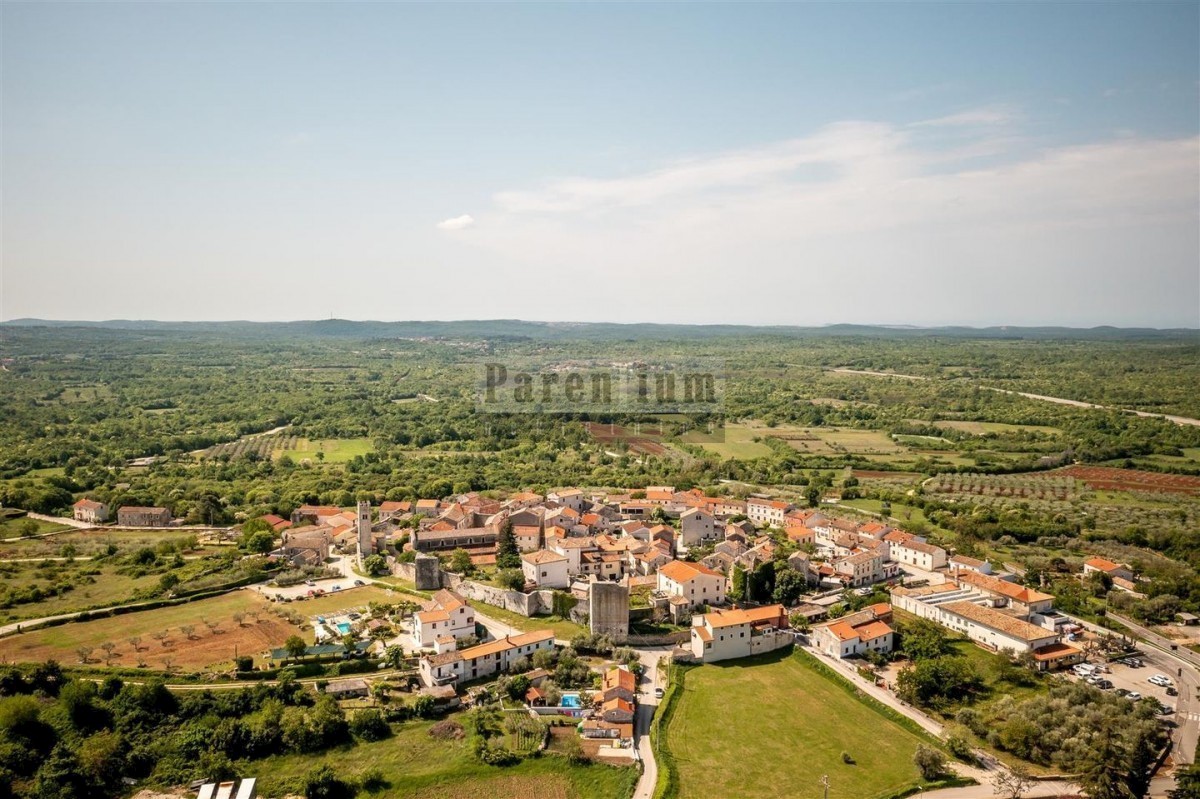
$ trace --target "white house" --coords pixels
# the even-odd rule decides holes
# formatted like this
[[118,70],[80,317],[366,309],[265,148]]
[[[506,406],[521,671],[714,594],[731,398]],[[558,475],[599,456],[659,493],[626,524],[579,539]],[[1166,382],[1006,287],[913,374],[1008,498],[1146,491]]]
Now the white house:
[[990,606],[994,601],[991,595],[964,583],[947,582],[942,584],[915,588],[898,587],[891,591],[892,602],[895,607],[964,634],[976,642],[996,650],[1010,650],[1017,653],[1038,650],[1058,643],[1061,637],[1055,630],[1035,625]]
[[789,634],[775,634],[788,628],[787,613],[782,605],[776,604],[752,609],[718,610],[694,617],[690,633],[690,646],[693,657],[706,663],[748,656],[774,650],[793,641]]
[[658,589],[671,596],[678,596],[686,599],[692,609],[705,605],[721,605],[725,603],[725,576],[699,563],[676,560],[665,564],[658,570]]
[[427,602],[413,616],[413,638],[418,648],[434,648],[438,638],[449,635],[458,640],[475,635],[475,615],[473,609],[464,598],[445,588],[436,592],[431,600]]
[[584,508],[585,498],[583,491],[577,488],[564,488],[547,494],[547,500],[571,509],[577,512],[581,512]]
[[757,498],[749,498],[746,502],[746,516],[758,526],[783,526],[785,514],[794,509],[794,506],[786,502]]
[[894,632],[890,625],[892,614],[891,605],[881,603],[846,617],[813,627],[811,637],[814,647],[833,658],[842,659],[872,651],[885,654],[891,651],[895,640]]
[[690,508],[682,513],[680,519],[680,542],[685,547],[696,546],[704,542],[713,541],[717,539],[717,522],[713,515],[699,508]]
[[937,546],[913,539],[902,541],[890,541],[890,559],[895,562],[911,565],[924,570],[931,571],[944,567],[947,562],[947,554],[945,550]]
[[552,630],[539,630],[505,638],[457,651],[449,651],[422,657],[419,664],[419,670],[422,682],[427,686],[442,685],[459,681],[467,681],[509,670],[521,659],[530,659],[537,651],[551,651],[554,646],[554,634]]
[[570,577],[568,571],[568,558],[560,553],[547,550],[539,550],[526,553],[521,556],[523,572],[527,583],[535,585],[539,588],[550,588],[567,589],[570,584]]
[[568,562],[568,573],[574,575],[582,573],[581,562],[583,552],[594,552],[597,548],[594,537],[589,536],[577,536],[573,537],[547,537],[547,548],[567,558]]
[[877,582],[883,578],[883,558],[880,552],[865,551],[837,560],[833,565],[835,570],[845,584],[853,587],[864,586]]
[[98,524],[107,521],[109,514],[109,509],[107,505],[101,502],[88,499],[82,499],[73,504],[73,519],[93,524]]

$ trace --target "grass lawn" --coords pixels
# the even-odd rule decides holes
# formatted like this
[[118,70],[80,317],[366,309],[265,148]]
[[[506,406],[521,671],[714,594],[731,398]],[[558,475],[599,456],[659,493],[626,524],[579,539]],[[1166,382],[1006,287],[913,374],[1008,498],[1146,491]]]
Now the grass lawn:
[[588,629],[583,626],[556,616],[543,616],[527,617],[475,600],[471,600],[471,605],[476,608],[477,613],[523,631],[530,631],[548,629],[553,629],[556,638],[568,640],[581,633],[587,633]]
[[766,427],[750,427],[738,424],[729,424],[724,427],[724,442],[711,442],[703,440],[709,436],[702,431],[691,431],[680,438],[683,442],[700,444],[704,449],[713,453],[724,459],[733,459],[746,460],[768,456],[772,451],[767,445],[751,440],[757,437],[761,438],[770,431]]
[[[81,557],[103,553],[111,543],[124,553],[144,547],[154,547],[162,541],[178,541],[190,537],[198,537],[198,533],[182,528],[177,531],[115,531],[103,529],[79,530],[64,527],[65,532],[46,537],[0,542],[0,560],[59,556],[61,548],[69,544],[74,547],[75,555]],[[194,550],[186,551],[185,555],[209,554],[222,550],[221,546],[202,546]]]
[[[829,799],[872,799],[919,783],[919,775],[911,759],[922,738],[853,696],[844,685],[818,671],[802,652],[789,655],[779,653],[694,668],[687,672],[685,686],[665,731],[665,744],[677,763],[681,799],[726,799],[730,797],[790,797],[794,799],[817,799],[823,795],[819,780],[827,773],[830,778]],[[842,751],[849,752],[856,764],[843,763]]]
[[0,539],[11,538],[33,534],[38,534],[73,529],[67,525],[26,518],[0,519]]
[[[0,574],[0,579],[15,586],[35,584],[45,587],[61,582],[69,582],[75,587],[71,591],[54,596],[48,596],[36,602],[19,604],[0,610],[0,623],[58,615],[86,609],[122,604],[131,601],[136,591],[158,586],[162,575],[147,575],[136,578],[126,575],[116,574],[118,566],[108,565],[91,566],[86,560],[72,564],[55,562],[44,570],[38,563],[6,564]],[[98,569],[99,574],[84,574]]]
[[302,778],[310,769],[327,762],[343,778],[357,778],[369,769],[379,769],[391,786],[370,796],[382,799],[419,796],[423,799],[620,799],[631,796],[638,772],[635,768],[604,765],[572,766],[556,755],[530,759],[510,767],[487,766],[477,761],[467,740],[436,740],[427,733],[433,722],[412,722],[399,727],[393,738],[317,754],[279,756],[247,763],[242,772],[259,774],[259,794],[273,796],[302,792]]
[[372,440],[366,437],[350,439],[328,439],[312,440],[304,438],[299,439],[294,449],[274,451],[275,458],[286,454],[297,462],[307,459],[315,463],[318,462],[317,453],[323,453],[323,463],[345,463],[359,455],[365,455],[373,450]]
[[[414,601],[416,598],[402,592],[392,590],[379,586],[369,584],[361,587],[356,587],[331,593],[325,585],[326,594],[292,602],[283,606],[292,609],[306,616],[333,614],[342,611],[367,608],[370,602],[393,604],[403,601]],[[271,589],[267,588],[266,592],[270,595]]]

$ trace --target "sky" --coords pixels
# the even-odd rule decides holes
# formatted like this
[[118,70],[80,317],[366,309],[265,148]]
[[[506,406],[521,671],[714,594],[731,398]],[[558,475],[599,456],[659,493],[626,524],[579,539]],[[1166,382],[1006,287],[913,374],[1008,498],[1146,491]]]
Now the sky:
[[818,325],[834,323],[1200,327],[1200,3],[399,4],[203,3],[5,3],[0,6],[0,318],[217,320],[518,318],[527,320]]

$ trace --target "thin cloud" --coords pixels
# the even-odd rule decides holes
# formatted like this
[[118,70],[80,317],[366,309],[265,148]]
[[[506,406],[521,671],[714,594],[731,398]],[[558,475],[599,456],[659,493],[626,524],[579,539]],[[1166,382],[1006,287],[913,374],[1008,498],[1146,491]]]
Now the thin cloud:
[[1005,125],[1015,122],[1018,117],[1014,110],[1005,106],[990,106],[988,107],[976,108],[945,116],[911,123],[909,127],[919,128],[926,127],[972,127]]
[[446,219],[437,224],[437,228],[442,230],[451,231],[462,230],[471,227],[475,224],[475,220],[470,214],[465,214],[460,216]]

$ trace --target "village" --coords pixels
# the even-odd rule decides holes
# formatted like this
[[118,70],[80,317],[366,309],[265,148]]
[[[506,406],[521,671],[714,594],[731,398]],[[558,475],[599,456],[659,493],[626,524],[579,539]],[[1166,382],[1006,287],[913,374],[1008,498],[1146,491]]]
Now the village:
[[[416,659],[419,691],[444,711],[496,701],[554,725],[568,725],[590,758],[617,764],[642,762],[638,796],[649,796],[657,778],[650,730],[674,664],[713,664],[799,647],[830,664],[839,678],[862,686],[930,730],[937,725],[896,695],[896,665],[889,662],[898,646],[897,618],[923,619],[1036,672],[1066,672],[1071,679],[1136,699],[1156,697],[1164,714],[1178,692],[1173,678],[1158,673],[1147,683],[1113,674],[1113,648],[1130,644],[1054,608],[1055,598],[989,562],[953,553],[881,520],[844,515],[834,506],[802,509],[787,501],[765,497],[711,497],[700,491],[656,485],[637,492],[608,492],[566,487],[539,494],[527,491],[501,499],[470,493],[444,499],[360,503],[354,508],[301,505],[289,517],[262,516],[276,538],[270,557],[296,567],[330,572],[289,588],[259,588],[270,601],[287,603],[346,592],[393,577],[428,597],[388,622],[356,611],[325,612],[310,619],[317,642],[300,652],[273,651],[272,660],[331,653],[341,645],[382,655],[395,646]],[[1080,580],[1101,572],[1117,590],[1137,592],[1137,575],[1124,565],[1093,556],[1084,563]],[[367,700],[373,695],[371,675],[329,681],[321,690],[340,700]],[[118,508],[121,525],[165,527],[172,523],[167,508]],[[565,640],[550,626],[538,628],[538,616],[569,619],[589,635]],[[105,522],[109,509],[86,498],[75,504],[75,519],[92,524]],[[764,567],[770,567],[776,590],[766,597],[752,586]],[[530,620],[518,629],[494,617],[497,609]]]

